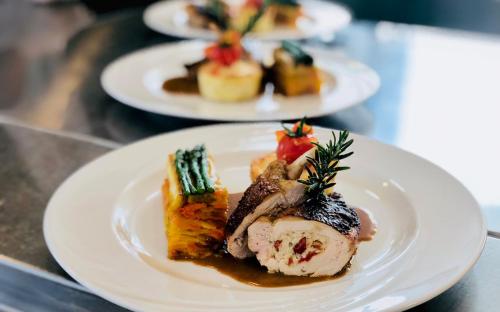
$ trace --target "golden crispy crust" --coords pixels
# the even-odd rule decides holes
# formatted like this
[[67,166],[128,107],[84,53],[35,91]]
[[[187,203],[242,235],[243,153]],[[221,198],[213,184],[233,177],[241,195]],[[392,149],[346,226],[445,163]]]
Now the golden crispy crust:
[[253,159],[250,166],[250,174],[252,182],[256,181],[258,176],[262,174],[268,166],[271,163],[276,160],[277,160],[277,157],[275,152],[271,152],[260,157]]
[[[167,176],[162,187],[164,211],[164,218],[168,247],[168,257],[171,259],[202,258],[212,255],[218,252],[224,241],[224,229],[227,218],[228,200],[228,194],[227,189],[221,186],[219,180],[215,184],[215,192],[198,195],[194,195],[184,196],[179,182],[175,167],[175,156],[170,154],[167,164]],[[210,159],[210,171],[213,172],[213,164]]]

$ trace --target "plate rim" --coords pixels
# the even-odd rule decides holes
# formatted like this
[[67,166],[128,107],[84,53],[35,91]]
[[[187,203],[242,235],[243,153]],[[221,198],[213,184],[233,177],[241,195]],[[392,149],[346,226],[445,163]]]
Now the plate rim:
[[[122,301],[119,295],[115,295],[109,291],[97,290],[84,280],[78,277],[65,263],[60,261],[60,255],[54,252],[55,248],[50,239],[50,235],[48,231],[50,221],[48,217],[49,209],[54,205],[53,200],[56,194],[68,183],[76,176],[102,159],[131,146],[137,146],[146,141],[152,141],[164,137],[174,136],[185,131],[196,130],[203,130],[221,127],[227,128],[250,127],[264,128],[275,127],[280,124],[273,122],[263,122],[261,123],[238,123],[216,124],[180,129],[166,133],[158,134],[112,150],[104,154],[85,164],[75,171],[62,182],[54,192],[47,204],[43,217],[43,233],[46,244],[51,254],[57,262],[68,274],[92,293],[120,306],[133,310],[138,308]],[[428,301],[438,296],[459,282],[474,266],[482,254],[487,240],[487,228],[485,218],[480,205],[474,196],[466,186],[456,177],[440,166],[423,157],[399,147],[359,134],[355,135],[375,144],[380,144],[387,148],[409,155],[437,169],[443,174],[451,178],[474,203],[472,209],[476,211],[480,217],[480,223],[478,229],[481,230],[481,238],[478,242],[474,257],[471,257],[470,261],[462,266],[462,270],[455,272],[453,276],[448,283],[443,283],[432,292],[427,292],[423,295],[408,299],[406,296],[404,301],[398,302],[388,307],[384,307],[383,310],[394,311],[411,308]],[[338,129],[316,126],[314,127],[326,130],[334,130],[338,131]]]
[[[177,41],[157,44],[130,52],[122,55],[106,65],[102,71],[99,78],[101,86],[106,93],[121,104],[146,112],[166,116],[185,118],[196,120],[226,122],[253,122],[260,121],[269,122],[282,120],[285,121],[300,119],[302,116],[275,116],[280,114],[280,110],[269,114],[264,112],[255,117],[243,115],[217,116],[206,115],[205,113],[195,114],[186,110],[171,110],[168,112],[159,109],[155,106],[149,105],[143,100],[124,95],[111,86],[111,80],[109,77],[118,65],[130,58],[138,57],[141,54],[156,50],[166,49],[199,44],[208,42],[206,40],[198,39],[189,39]],[[326,116],[360,105],[375,95],[380,91],[381,83],[381,78],[375,69],[360,61],[352,58],[346,55],[335,53],[340,51],[310,45],[304,45],[305,48],[319,54],[334,54],[330,57],[339,62],[353,64],[362,69],[373,84],[373,90],[368,93],[362,99],[343,106],[339,109],[333,106],[323,110],[317,110],[307,113],[308,117],[313,118]],[[238,103],[230,103],[226,105],[238,105]],[[264,44],[268,45],[274,43],[269,42]],[[177,101],[172,98],[171,102]]]
[[[147,6],[142,15],[142,20],[149,29],[161,34],[178,38],[197,39],[212,39],[216,38],[215,33],[205,30],[207,35],[197,35],[196,33],[189,35],[177,30],[175,28],[163,27],[159,25],[150,17],[157,8],[168,4],[173,5],[178,4],[175,2],[183,2],[180,0],[160,0],[162,1],[155,2]],[[292,36],[277,36],[279,35],[262,36],[251,34],[247,35],[253,40],[268,41],[293,40],[301,40],[313,38],[327,32],[323,30],[309,33],[298,33]],[[353,12],[351,8],[346,5],[336,1],[314,0],[314,1],[322,3],[322,5],[330,5],[340,10],[343,10],[347,17],[344,23],[340,24],[336,28],[332,28],[326,31],[335,33],[348,26],[353,21]]]

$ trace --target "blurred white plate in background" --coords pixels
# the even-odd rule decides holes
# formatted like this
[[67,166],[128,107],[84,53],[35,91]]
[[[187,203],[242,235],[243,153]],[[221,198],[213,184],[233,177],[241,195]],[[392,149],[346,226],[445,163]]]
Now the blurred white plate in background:
[[[305,16],[299,19],[296,29],[291,29],[279,27],[272,31],[264,33],[253,33],[248,36],[256,39],[269,40],[303,39],[322,34],[330,34],[341,29],[349,24],[351,20],[351,13],[344,6],[330,2],[314,0],[299,1],[303,7]],[[190,1],[180,0],[173,0],[171,1],[163,1],[152,4],[145,11],[143,17],[145,24],[152,29],[161,33],[174,36],[187,38],[212,39],[216,38],[216,33],[210,30],[192,27],[188,24],[185,6]]]
[[[163,81],[186,74],[184,64],[201,60],[207,43],[203,41],[183,41],[178,43],[171,43],[140,50],[120,58],[106,67],[101,76],[101,84],[107,93],[124,104],[143,110],[159,114],[198,119],[228,121],[251,121],[299,119],[306,115],[312,117],[326,115],[360,103],[368,98],[378,90],[380,82],[377,74],[367,66],[331,51],[311,48],[304,48],[314,57],[316,65],[327,75],[320,95],[310,95],[287,97],[267,92],[251,101],[232,103],[219,103],[207,100],[198,95],[186,95],[166,92],[162,88]],[[269,58],[277,45],[270,43],[249,42],[249,50],[257,58]]]

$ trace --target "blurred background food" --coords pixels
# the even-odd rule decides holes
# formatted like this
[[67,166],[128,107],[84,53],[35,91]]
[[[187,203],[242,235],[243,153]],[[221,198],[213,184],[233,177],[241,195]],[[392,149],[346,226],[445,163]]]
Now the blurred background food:
[[[351,8],[356,18],[360,19],[394,21],[393,22],[416,24],[444,27],[483,32],[496,33],[500,33],[500,1],[496,0],[381,0],[374,1],[362,0],[339,0],[335,2],[344,4]],[[98,0],[83,0],[89,9],[99,14],[109,12],[120,8],[129,7],[145,6],[156,1],[148,0],[110,0],[106,1]]]

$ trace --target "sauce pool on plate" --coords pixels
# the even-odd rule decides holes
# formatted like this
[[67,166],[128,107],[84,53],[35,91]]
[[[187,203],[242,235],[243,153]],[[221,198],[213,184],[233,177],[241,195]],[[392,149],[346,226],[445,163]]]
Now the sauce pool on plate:
[[250,258],[243,260],[237,259],[228,254],[223,254],[219,256],[214,256],[202,259],[186,260],[199,265],[212,268],[223,274],[231,277],[239,281],[250,285],[262,287],[280,287],[302,285],[335,279],[343,275],[348,271],[347,267],[337,274],[333,276],[314,277],[302,276],[291,276],[278,273],[268,273],[266,268],[260,265],[256,258]]
[[359,208],[354,208],[356,213],[358,216],[360,220],[360,228],[358,240],[359,242],[368,241],[372,240],[375,234],[376,234],[377,227],[372,217],[366,210]]
[[[303,285],[318,282],[336,279],[344,275],[349,269],[349,264],[340,272],[333,276],[312,277],[306,276],[290,276],[279,273],[268,273],[266,268],[260,265],[256,258],[251,258],[241,260],[237,259],[226,253],[222,253],[219,255],[201,259],[193,259],[185,260],[199,265],[215,269],[219,272],[247,284],[262,287],[281,287]],[[372,239],[376,232],[376,224],[373,220],[372,216],[366,211],[360,208],[354,208],[360,220],[361,225],[360,227],[359,242],[368,241]],[[243,193],[229,194],[229,214],[235,209]]]
[[186,76],[187,77],[180,77],[169,79],[164,82],[162,87],[165,91],[174,93],[191,94],[199,94],[199,90],[198,85],[196,79],[191,78]]

